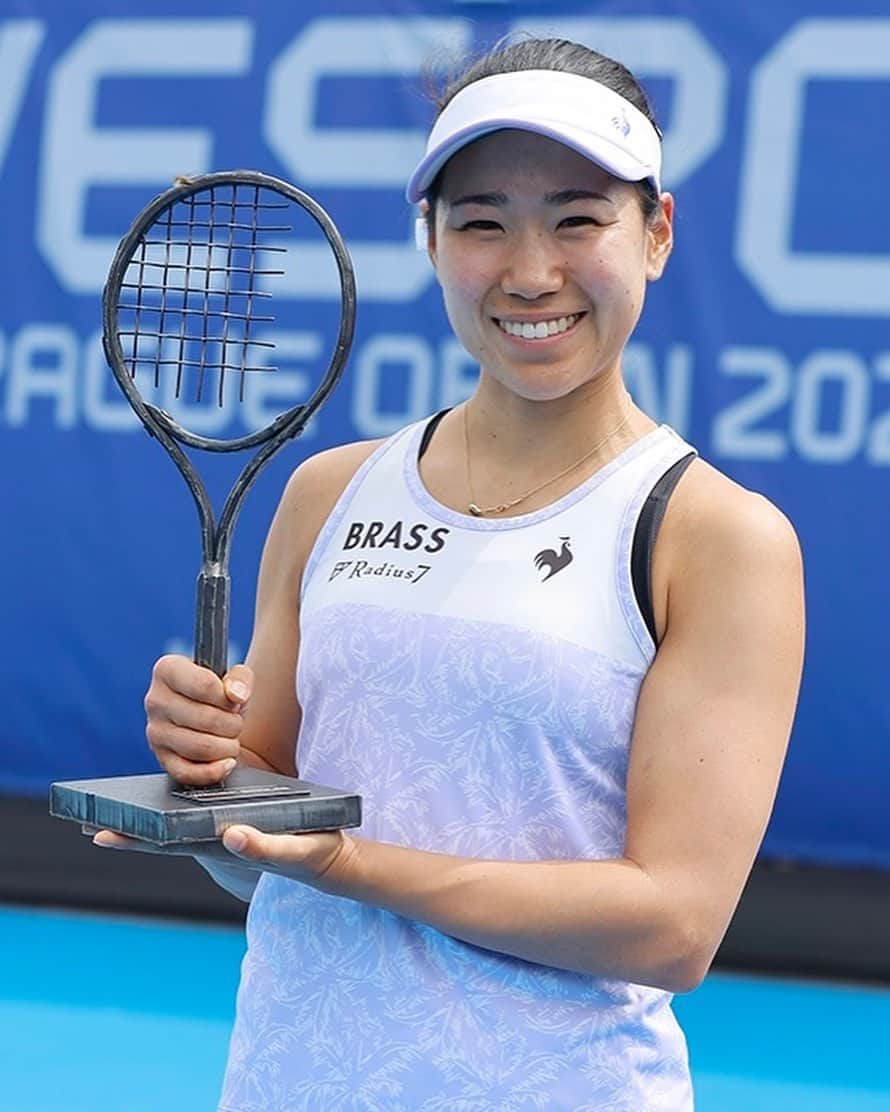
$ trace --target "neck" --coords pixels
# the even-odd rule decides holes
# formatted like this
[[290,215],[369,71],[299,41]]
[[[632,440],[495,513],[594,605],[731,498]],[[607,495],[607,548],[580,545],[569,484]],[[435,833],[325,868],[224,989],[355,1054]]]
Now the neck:
[[468,403],[470,425],[474,432],[472,450],[475,459],[488,460],[496,466],[500,463],[511,469],[552,465],[557,470],[579,456],[599,439],[609,434],[626,416],[630,404],[630,418],[614,439],[603,447],[610,457],[616,453],[616,447],[631,443],[653,427],[654,423],[631,403],[619,371],[615,370],[580,387],[569,395],[550,400],[530,400],[517,395],[483,372],[476,391]]
[[567,398],[533,402],[519,397],[483,376],[475,396],[462,408],[468,512],[488,516],[524,512],[553,501],[579,484],[652,428],[654,423],[635,407],[619,375],[587,384]]

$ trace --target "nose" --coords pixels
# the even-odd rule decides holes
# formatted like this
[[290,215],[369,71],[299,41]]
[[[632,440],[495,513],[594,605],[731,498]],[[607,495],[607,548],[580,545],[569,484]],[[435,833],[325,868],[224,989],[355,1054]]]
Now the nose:
[[564,284],[564,259],[557,245],[540,230],[529,230],[511,244],[510,254],[501,279],[501,287],[504,293],[528,300],[534,300],[548,294],[558,292]]

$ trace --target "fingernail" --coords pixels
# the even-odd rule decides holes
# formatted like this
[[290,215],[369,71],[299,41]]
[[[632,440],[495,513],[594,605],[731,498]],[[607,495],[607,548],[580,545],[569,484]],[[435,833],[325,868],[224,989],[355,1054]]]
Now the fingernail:
[[234,770],[237,764],[237,760],[233,758],[224,760],[223,765],[223,776],[228,777]]
[[223,834],[223,845],[229,850],[235,852],[239,852],[244,849],[247,842],[247,836],[242,832],[234,829],[230,829]]
[[246,684],[241,681],[237,680],[229,683],[228,687],[231,694],[235,696],[236,699],[243,701],[247,699],[249,695],[249,690]]

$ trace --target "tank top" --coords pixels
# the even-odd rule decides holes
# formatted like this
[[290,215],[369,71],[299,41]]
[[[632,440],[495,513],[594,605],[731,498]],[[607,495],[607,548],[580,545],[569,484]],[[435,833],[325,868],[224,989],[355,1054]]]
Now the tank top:
[[[691,448],[666,425],[651,431],[563,498],[536,512],[504,519],[470,517],[439,504],[424,488],[417,466],[423,422],[398,432],[368,458],[344,491],[318,536],[303,576],[297,692],[303,714],[298,745],[300,775],[305,779],[357,791],[364,797],[361,836],[420,849],[478,858],[524,861],[616,858],[623,854],[629,749],[637,696],[656,651],[632,590],[631,552],[636,524],[649,492]],[[688,1112],[693,1106],[686,1045],[665,991],[525,961],[459,941],[428,925],[264,873],[248,912],[248,940],[221,1106],[226,1111],[389,1112],[606,1112]]]

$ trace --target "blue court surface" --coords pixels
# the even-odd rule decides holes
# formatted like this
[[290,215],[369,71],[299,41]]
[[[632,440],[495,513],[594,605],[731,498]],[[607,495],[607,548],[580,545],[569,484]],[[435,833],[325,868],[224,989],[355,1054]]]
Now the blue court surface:
[[[226,1051],[244,935],[239,929],[0,907],[0,942],[3,958],[0,980],[0,1108],[6,1112],[176,1112],[214,1109]],[[696,993],[676,1000],[676,1011],[687,1033],[696,1083],[698,1112],[890,1112],[890,990],[713,974]]]

